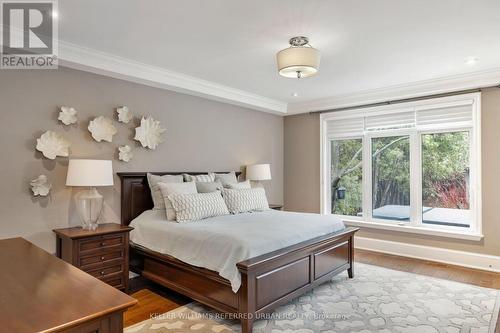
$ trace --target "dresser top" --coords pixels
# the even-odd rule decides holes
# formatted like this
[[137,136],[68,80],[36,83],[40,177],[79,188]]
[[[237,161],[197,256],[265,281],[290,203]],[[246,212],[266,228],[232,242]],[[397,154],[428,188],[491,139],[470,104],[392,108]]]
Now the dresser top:
[[96,236],[117,233],[128,232],[134,229],[132,227],[124,226],[114,223],[109,223],[105,224],[99,224],[97,230],[86,230],[79,227],[75,227],[58,229],[54,229],[53,232],[62,237],[74,239]]
[[2,288],[0,295],[0,315],[1,331],[22,333],[27,332],[53,332],[79,324],[104,315],[118,311],[122,311],[136,303],[135,299],[48,253],[22,238],[0,239],[0,284]]

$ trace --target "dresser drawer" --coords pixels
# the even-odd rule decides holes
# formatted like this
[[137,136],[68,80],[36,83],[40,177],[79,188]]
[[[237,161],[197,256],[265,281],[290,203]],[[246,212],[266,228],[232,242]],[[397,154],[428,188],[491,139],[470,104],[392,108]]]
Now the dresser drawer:
[[86,270],[86,272],[95,277],[101,278],[105,278],[110,275],[121,273],[123,273],[124,269],[123,264],[119,263],[121,264],[117,264],[110,266],[92,270]]
[[120,246],[124,245],[125,238],[123,234],[119,234],[117,235],[108,235],[96,237],[91,238],[79,241],[78,246],[79,252],[81,253],[100,249],[104,249],[109,247]]
[[[97,264],[105,264],[105,263],[113,260],[122,259],[125,257],[123,248],[116,248],[111,251],[103,253],[99,253],[86,256],[80,256],[78,266],[79,267],[85,270],[86,266],[95,266]],[[103,265],[97,265],[98,267]]]

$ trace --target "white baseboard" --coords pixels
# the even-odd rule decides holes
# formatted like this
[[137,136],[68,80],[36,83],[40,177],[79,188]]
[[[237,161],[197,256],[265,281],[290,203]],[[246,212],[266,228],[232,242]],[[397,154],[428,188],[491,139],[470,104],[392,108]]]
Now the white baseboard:
[[390,254],[401,256],[438,262],[472,268],[496,272],[500,272],[500,256],[496,256],[477,253],[453,250],[441,248],[389,241],[362,237],[355,237],[354,244],[355,248]]

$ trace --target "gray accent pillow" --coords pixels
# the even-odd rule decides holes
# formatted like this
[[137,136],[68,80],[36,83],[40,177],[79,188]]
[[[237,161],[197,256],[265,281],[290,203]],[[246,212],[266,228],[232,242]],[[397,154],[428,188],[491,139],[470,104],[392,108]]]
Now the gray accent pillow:
[[213,173],[209,173],[207,174],[195,175],[183,174],[185,182],[214,182],[215,180],[215,174]]
[[234,214],[246,212],[259,211],[269,210],[269,205],[266,196],[264,188],[255,188],[253,189],[242,189],[238,190],[232,189],[223,189],[222,192],[224,200],[227,206],[230,213]]
[[224,186],[231,184],[238,183],[237,177],[235,171],[231,171],[233,172],[223,174],[219,174],[215,173],[215,181],[219,181]]
[[158,187],[159,187],[165,203],[167,220],[172,221],[176,221],[176,213],[169,198],[170,195],[185,194],[192,194],[197,193],[196,185],[192,182],[185,182],[181,183],[158,183]]
[[223,185],[219,182],[215,181],[217,182],[196,182],[196,186],[198,194],[199,193],[208,193],[212,192],[221,191],[223,187]]
[[150,173],[147,173],[147,178],[150,189],[153,202],[154,206],[153,209],[158,210],[165,209],[165,205],[163,197],[161,192],[157,184],[161,182],[164,183],[183,183],[183,175],[166,175],[160,176],[154,175]]
[[167,196],[171,202],[176,212],[176,218],[177,222],[198,221],[206,218],[224,215],[228,215],[229,213],[228,209],[220,192],[214,192],[210,193],[183,194],[171,195]]
[[227,184],[223,187],[230,189],[235,189],[239,190],[244,189],[251,189],[251,184],[249,180],[245,180],[247,181],[237,183]]

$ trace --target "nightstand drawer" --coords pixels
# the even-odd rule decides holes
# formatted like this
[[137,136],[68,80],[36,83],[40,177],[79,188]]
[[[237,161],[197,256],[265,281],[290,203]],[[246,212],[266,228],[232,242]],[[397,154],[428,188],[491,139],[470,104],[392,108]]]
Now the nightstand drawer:
[[112,266],[98,269],[92,270],[86,272],[95,277],[101,278],[105,278],[110,275],[119,273],[123,273],[123,264],[119,264]]
[[82,252],[90,251],[103,248],[115,246],[123,246],[124,242],[124,235],[120,234],[121,235],[107,235],[79,241],[79,251]]
[[110,251],[106,253],[101,253],[95,254],[88,256],[83,256],[79,258],[79,262],[78,266],[84,270],[85,266],[101,263],[104,263],[111,260],[122,259],[124,258],[124,250],[123,248],[119,248],[112,251]]

